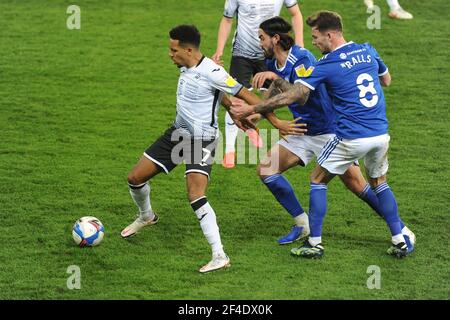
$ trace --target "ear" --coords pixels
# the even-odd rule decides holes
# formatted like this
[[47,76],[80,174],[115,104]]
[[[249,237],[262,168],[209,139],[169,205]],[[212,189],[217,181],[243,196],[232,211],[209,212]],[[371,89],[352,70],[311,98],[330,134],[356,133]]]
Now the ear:
[[275,34],[272,38],[276,39],[275,40],[275,44],[278,44],[280,42],[280,38],[279,34]]

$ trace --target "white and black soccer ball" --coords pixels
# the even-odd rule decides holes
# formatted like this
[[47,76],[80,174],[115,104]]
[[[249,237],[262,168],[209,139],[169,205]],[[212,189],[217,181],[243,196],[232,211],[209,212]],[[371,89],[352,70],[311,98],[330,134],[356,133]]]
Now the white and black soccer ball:
[[91,216],[86,216],[77,220],[74,225],[72,231],[72,235],[75,243],[81,247],[90,246],[95,246],[99,245],[102,240],[104,236],[104,227],[100,220],[95,217]]

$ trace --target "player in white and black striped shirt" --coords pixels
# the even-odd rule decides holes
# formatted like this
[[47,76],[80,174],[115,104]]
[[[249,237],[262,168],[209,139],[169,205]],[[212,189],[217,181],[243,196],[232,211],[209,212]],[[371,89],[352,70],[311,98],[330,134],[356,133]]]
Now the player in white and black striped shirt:
[[[168,173],[179,164],[184,161],[186,165],[186,174],[188,197],[192,207],[200,221],[200,225],[205,236],[212,248],[213,259],[198,271],[207,272],[227,267],[230,261],[223,249],[215,214],[205,195],[214,155],[215,143],[218,129],[217,118],[218,109],[224,93],[234,95],[250,103],[257,103],[259,99],[238,83],[221,67],[208,58],[204,57],[199,49],[200,41],[200,34],[195,26],[187,25],[180,25],[170,31],[170,48],[169,55],[172,61],[179,67],[181,72],[178,84],[177,97],[177,115],[173,126],[146,150],[137,164],[128,175],[131,196],[139,208],[140,216],[120,233],[125,238],[135,235],[143,227],[155,224],[158,220],[158,216],[153,212],[150,202],[150,188],[148,181],[160,172]],[[241,128],[251,127],[250,122],[241,122]],[[227,106],[231,105],[228,98]]]

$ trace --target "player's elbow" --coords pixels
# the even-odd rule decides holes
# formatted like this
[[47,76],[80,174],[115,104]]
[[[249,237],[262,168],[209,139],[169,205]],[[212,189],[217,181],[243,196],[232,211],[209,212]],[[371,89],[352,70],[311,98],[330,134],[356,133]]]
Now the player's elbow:
[[297,84],[297,97],[296,102],[300,105],[302,106],[305,105],[308,100],[310,91],[304,86],[300,84]]

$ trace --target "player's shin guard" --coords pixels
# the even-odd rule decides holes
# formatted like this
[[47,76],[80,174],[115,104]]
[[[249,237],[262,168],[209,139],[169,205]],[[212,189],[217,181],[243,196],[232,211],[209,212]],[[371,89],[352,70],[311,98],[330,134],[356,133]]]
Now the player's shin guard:
[[202,230],[204,235],[208,242],[211,246],[213,255],[218,254],[224,255],[223,247],[221,241],[219,230],[219,228],[217,224],[215,212],[208,202],[206,197],[201,197],[201,198],[194,200],[191,204],[192,209],[194,210],[198,218]]
[[311,187],[310,194],[310,209],[309,213],[310,235],[310,243],[313,245],[319,244],[317,243],[311,243],[311,238],[316,238],[319,243],[321,242],[320,238],[322,231],[322,227],[327,208],[327,186],[324,184],[319,184],[311,183],[310,186]]
[[400,219],[398,215],[398,210],[396,200],[394,195],[389,187],[387,183],[383,183],[373,190],[376,194],[379,201],[379,205],[380,211],[385,219],[389,227],[394,241],[396,236],[400,235],[402,237],[398,237],[397,236],[398,240],[394,242],[401,242],[400,240],[403,238],[401,230],[402,230]]
[[235,150],[235,145],[239,128],[235,125],[233,120],[230,116],[228,112],[226,112],[225,121],[225,128],[226,148],[225,153],[234,152]]
[[292,187],[288,180],[284,176],[280,174],[274,174],[276,175],[269,176],[264,179],[263,182],[268,188],[272,193],[278,201],[289,213],[293,218],[303,213],[304,211],[298,200]]
[[139,185],[135,185],[129,184],[130,194],[135,203],[139,209],[140,216],[144,221],[150,220],[154,218],[154,214],[151,207],[150,200],[150,187],[147,182]]
[[[369,184],[367,184],[364,189],[359,196],[362,200],[366,202],[380,217],[384,219],[379,207],[379,203],[378,198],[374,191],[371,188]],[[400,223],[402,230],[405,226],[404,224],[400,219]]]

